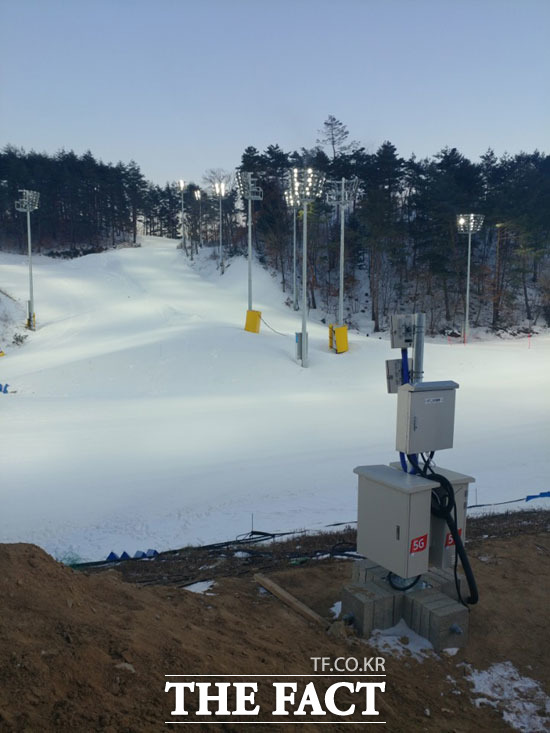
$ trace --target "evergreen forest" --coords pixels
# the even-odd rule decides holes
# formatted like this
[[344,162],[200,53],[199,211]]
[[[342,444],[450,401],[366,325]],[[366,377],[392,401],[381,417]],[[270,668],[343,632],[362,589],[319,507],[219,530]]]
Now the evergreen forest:
[[[373,332],[386,329],[390,313],[424,311],[429,334],[461,332],[465,309],[468,235],[457,231],[457,214],[475,213],[484,215],[483,228],[472,236],[470,292],[470,324],[500,331],[550,325],[550,156],[538,151],[498,157],[490,149],[475,163],[450,146],[425,159],[400,157],[394,145],[386,141],[373,153],[350,140],[346,125],[329,115],[314,147],[286,153],[275,143],[262,152],[248,146],[242,154],[239,170],[250,172],[263,191],[263,200],[253,202],[253,247],[261,263],[277,272],[291,305],[293,262],[293,210],[285,204],[285,179],[292,168],[311,167],[323,173],[329,181],[357,179],[357,188],[345,212],[345,321],[353,328],[361,312],[371,319]],[[14,208],[22,188],[40,192],[40,207],[31,215],[33,251],[53,256],[76,256],[117,246],[136,246],[139,233],[179,238],[189,258],[201,247],[211,247],[214,258],[219,244],[220,220],[225,257],[247,253],[247,206],[233,185],[233,175],[222,170],[207,172],[202,187],[193,183],[181,187],[176,180],[161,187],[146,180],[136,162],[105,164],[88,152],[80,156],[63,150],[52,156],[7,146],[0,152],[0,250],[23,253],[27,246],[26,217]],[[338,304],[340,233],[339,208],[322,196],[308,206],[308,304],[334,319]],[[223,197],[216,196],[212,183],[223,178],[228,189]],[[302,209],[296,210],[298,251],[300,258]],[[186,237],[182,238],[182,202]]]

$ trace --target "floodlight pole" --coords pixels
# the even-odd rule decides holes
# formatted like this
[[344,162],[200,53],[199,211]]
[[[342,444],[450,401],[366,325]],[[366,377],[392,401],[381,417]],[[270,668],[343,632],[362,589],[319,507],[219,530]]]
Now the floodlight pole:
[[293,308],[295,311],[299,309],[297,298],[297,269],[296,265],[297,251],[297,207],[293,203],[293,273]]
[[[199,203],[199,245],[202,249],[202,194],[200,189],[195,189],[194,194],[195,198]],[[197,253],[198,255],[198,248]]]
[[308,201],[304,199],[303,206],[303,241],[302,264],[302,337],[301,350],[302,356],[301,363],[302,367],[308,367],[308,345],[307,322],[307,225]]
[[[181,210],[182,232],[182,248],[187,255],[188,253],[186,243],[185,231],[184,214],[184,194],[185,184],[184,180],[180,179],[179,183],[181,195]],[[191,250],[191,261],[193,258],[193,254]]]
[[478,232],[483,224],[484,216],[476,214],[459,214],[457,217],[457,224],[459,232],[468,232],[467,274],[465,311],[465,317],[463,339],[463,343],[466,344],[469,337],[469,311],[470,289],[471,255],[471,247],[472,233]]
[[36,191],[24,190],[19,190],[23,197],[14,203],[16,210],[27,214],[27,228],[28,248],[29,270],[29,291],[28,314],[28,318],[26,326],[31,330],[35,330],[35,326],[36,322],[34,308],[33,276],[32,269],[32,245],[31,230],[30,213],[38,208],[40,194]]
[[252,311],[252,198],[250,194],[248,201],[248,310]]
[[27,223],[28,245],[29,273],[29,299],[28,328],[35,331],[35,321],[34,302],[33,283],[32,260],[31,231],[30,210],[27,208]]
[[219,198],[219,267],[221,271],[221,274],[224,274],[223,256],[222,237],[222,199],[224,195],[225,191],[225,182],[222,180],[216,181],[214,185],[215,191]]
[[219,204],[219,265],[222,275],[224,271],[223,264],[222,241],[222,198],[221,189],[220,187]]
[[238,169],[236,176],[237,185],[241,196],[248,200],[248,311],[252,311],[252,217],[252,200],[263,200],[263,191],[260,186],[254,185],[258,182],[253,176],[252,172],[246,172]]
[[466,293],[465,316],[464,339],[465,344],[469,338],[469,311],[470,289],[470,282],[471,260],[471,241],[472,235],[471,226],[468,229],[468,243],[467,266],[467,276]]
[[340,261],[339,284],[338,324],[342,326],[344,321],[343,312],[344,276],[344,238],[345,216],[345,185],[346,181],[345,177],[342,177],[341,184],[340,222]]

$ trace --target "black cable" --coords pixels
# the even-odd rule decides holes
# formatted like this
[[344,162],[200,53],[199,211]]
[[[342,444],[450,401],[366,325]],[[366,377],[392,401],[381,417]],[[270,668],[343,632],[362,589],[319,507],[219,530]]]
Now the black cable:
[[[439,483],[439,487],[432,491],[431,511],[434,516],[445,519],[454,542],[456,551],[454,572],[455,578],[455,584],[460,602],[464,605],[473,605],[477,603],[479,598],[476,582],[464,545],[457,526],[457,519],[456,506],[452,484],[446,477],[436,473],[430,469],[429,479]],[[458,557],[460,558],[470,591],[470,596],[465,603],[460,593],[457,569]]]
[[393,572],[389,572],[387,578],[390,585],[393,589],[401,591],[405,591],[410,589],[416,585],[420,579],[421,575],[416,576],[416,577],[410,584],[406,585],[401,585],[396,583],[392,578],[397,577]]

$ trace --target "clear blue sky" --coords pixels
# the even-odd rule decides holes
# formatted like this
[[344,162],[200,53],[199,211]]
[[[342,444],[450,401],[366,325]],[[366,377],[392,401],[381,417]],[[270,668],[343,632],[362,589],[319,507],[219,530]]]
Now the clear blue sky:
[[431,156],[445,146],[454,146],[474,161],[491,146],[498,155],[538,149],[550,153],[550,0],[268,0],[0,0],[0,146],[11,144],[52,154],[64,147],[80,154],[88,149],[105,162],[136,160],[147,179],[162,184],[182,177],[200,183],[207,168],[236,168],[245,147],[251,144],[261,150],[276,142],[286,151],[313,146],[323,122],[331,113],[347,125],[351,137],[373,152],[386,138],[395,144],[400,155]]

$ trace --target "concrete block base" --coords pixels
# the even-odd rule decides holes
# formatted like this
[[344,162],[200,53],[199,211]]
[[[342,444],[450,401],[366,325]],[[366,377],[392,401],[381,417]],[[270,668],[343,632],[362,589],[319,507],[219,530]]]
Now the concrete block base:
[[352,615],[354,625],[361,636],[368,637],[374,629],[385,629],[394,626],[402,617],[412,630],[430,641],[436,651],[451,647],[460,648],[466,646],[468,635],[468,609],[458,602],[453,572],[434,568],[425,574],[415,586],[407,591],[394,590],[387,581],[388,571],[370,560],[361,560],[354,563],[351,584],[344,587],[342,598],[342,615]]

